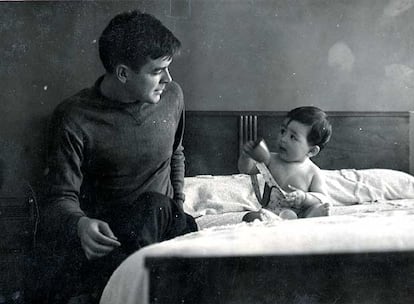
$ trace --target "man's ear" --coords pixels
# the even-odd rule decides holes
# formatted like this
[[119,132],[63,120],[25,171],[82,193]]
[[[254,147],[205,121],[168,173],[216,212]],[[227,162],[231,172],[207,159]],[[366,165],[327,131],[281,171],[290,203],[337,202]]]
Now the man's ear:
[[122,64],[118,64],[115,68],[115,75],[118,80],[122,83],[125,84],[128,78],[129,73],[129,69],[126,65]]
[[314,145],[316,146],[311,147],[307,155],[308,155],[309,158],[316,156],[320,151],[320,147],[318,145]]

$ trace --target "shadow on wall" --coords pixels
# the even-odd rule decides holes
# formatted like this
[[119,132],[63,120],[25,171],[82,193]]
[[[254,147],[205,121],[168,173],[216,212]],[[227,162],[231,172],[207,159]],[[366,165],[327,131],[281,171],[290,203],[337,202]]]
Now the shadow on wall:
[[20,159],[23,160],[21,164],[22,176],[25,182],[28,183],[38,192],[44,183],[44,177],[47,159],[48,141],[48,132],[49,115],[43,115],[35,119],[31,119],[27,126],[26,125],[27,134],[23,139],[23,147],[20,155]]
[[43,182],[43,178],[47,155],[47,133],[48,118],[43,115],[21,123],[18,127],[10,127],[6,129],[10,134],[9,139],[5,136],[0,139],[0,196],[6,197],[22,195],[25,188],[29,185],[36,190],[40,188]]
[[4,177],[5,167],[5,163],[3,159],[0,159],[0,190],[2,189],[4,182]]

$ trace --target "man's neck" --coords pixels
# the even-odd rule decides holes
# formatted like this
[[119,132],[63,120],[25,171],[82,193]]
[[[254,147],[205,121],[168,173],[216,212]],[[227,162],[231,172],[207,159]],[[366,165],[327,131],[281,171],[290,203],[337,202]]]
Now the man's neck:
[[100,84],[99,89],[102,95],[107,98],[111,100],[120,102],[121,103],[131,103],[136,101],[134,101],[129,99],[122,84],[116,79],[114,75],[110,74],[106,73],[108,74],[105,74],[101,83]]

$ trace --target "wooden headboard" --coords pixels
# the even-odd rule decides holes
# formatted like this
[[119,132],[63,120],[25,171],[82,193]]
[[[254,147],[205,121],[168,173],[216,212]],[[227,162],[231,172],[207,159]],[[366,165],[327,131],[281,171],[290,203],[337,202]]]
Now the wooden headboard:
[[[414,112],[327,112],[333,127],[333,132],[331,140],[323,151],[313,159],[322,169],[332,169],[353,168],[357,169],[378,168],[385,168],[414,173],[414,149]],[[270,150],[274,150],[280,124],[287,112],[253,112],[233,111],[229,112],[201,111],[186,111],[186,127],[183,144],[185,149],[186,163],[186,176],[192,176],[200,174],[223,175],[238,173],[237,166],[237,161],[241,144],[247,139],[262,137],[266,140]]]

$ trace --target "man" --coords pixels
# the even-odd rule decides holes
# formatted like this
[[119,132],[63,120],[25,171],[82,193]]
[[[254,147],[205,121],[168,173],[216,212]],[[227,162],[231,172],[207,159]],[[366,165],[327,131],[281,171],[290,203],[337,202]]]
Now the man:
[[[110,274],[123,259],[141,247],[197,230],[194,219],[183,212],[184,157],[182,143],[184,124],[184,106],[182,90],[177,83],[173,82],[168,68],[182,44],[156,17],[136,11],[116,15],[104,30],[99,40],[99,54],[106,72],[91,88],[85,89],[61,103],[52,115],[47,179],[48,183],[47,202],[44,212],[44,228],[59,241],[55,248],[65,255],[57,279],[64,283],[55,285],[59,295],[53,295],[54,300],[62,302],[75,293],[94,292],[96,301]],[[68,273],[74,273],[67,284],[62,275]]]

